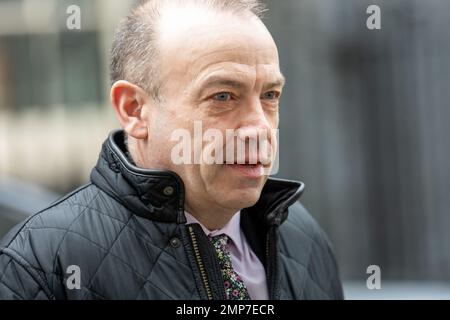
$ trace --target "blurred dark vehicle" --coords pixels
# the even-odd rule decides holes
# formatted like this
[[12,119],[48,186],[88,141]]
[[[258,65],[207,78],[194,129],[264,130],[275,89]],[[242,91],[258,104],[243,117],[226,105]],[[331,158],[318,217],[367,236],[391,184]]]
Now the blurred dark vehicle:
[[12,227],[36,212],[44,208],[59,198],[59,194],[53,192],[45,189],[42,187],[15,179],[3,178],[0,181],[0,238],[2,238]]

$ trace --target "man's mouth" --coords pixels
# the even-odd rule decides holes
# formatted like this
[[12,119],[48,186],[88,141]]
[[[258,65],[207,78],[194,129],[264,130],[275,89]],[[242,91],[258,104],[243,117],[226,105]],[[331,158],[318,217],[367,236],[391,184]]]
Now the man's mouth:
[[236,163],[232,164],[228,164],[225,166],[227,166],[233,170],[249,178],[258,178],[264,175],[265,175],[265,170],[264,166],[260,163],[259,162],[256,164],[240,164]]

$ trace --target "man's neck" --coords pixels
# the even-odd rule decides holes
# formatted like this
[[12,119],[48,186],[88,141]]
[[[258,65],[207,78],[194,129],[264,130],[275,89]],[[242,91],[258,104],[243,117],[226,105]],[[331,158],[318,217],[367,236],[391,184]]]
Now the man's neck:
[[223,228],[239,210],[228,210],[212,209],[208,208],[207,210],[201,210],[189,207],[190,206],[186,205],[186,211],[194,217],[206,228],[211,231]]

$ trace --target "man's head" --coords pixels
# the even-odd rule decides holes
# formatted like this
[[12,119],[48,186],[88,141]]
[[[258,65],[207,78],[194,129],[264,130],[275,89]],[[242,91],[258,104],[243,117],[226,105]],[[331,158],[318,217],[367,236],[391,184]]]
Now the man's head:
[[[173,158],[173,150],[180,142],[173,139],[173,133],[181,129],[190,133],[191,141],[182,145],[188,146],[193,161],[199,152],[210,150],[212,141],[200,141],[200,150],[195,150],[194,122],[201,123],[203,134],[212,128],[223,134],[222,152],[234,142],[234,154],[240,137],[247,145],[246,160],[251,156],[248,145],[261,131],[266,133],[270,144],[275,148],[277,143],[271,136],[271,132],[278,127],[278,104],[284,80],[279,68],[277,48],[269,32],[259,18],[263,8],[258,0],[189,0],[177,1],[149,0],[137,6],[119,28],[112,48],[111,73],[112,80],[111,99],[120,123],[128,135],[129,149],[134,160],[140,167],[175,171],[183,179],[186,190],[186,209],[212,228],[221,226],[237,210],[253,205],[258,199],[267,177],[261,174],[262,165],[210,164],[204,162],[178,165]],[[231,129],[238,133],[238,137],[230,137],[225,132]]]

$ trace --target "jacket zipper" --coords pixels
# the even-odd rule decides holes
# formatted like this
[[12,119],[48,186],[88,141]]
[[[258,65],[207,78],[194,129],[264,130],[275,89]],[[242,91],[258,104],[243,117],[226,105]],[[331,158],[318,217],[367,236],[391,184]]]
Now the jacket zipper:
[[211,290],[206,273],[204,265],[202,261],[198,246],[197,239],[194,232],[192,227],[190,225],[188,228],[192,242],[195,256],[200,272],[203,283],[207,296],[208,300],[213,300],[213,296]]

